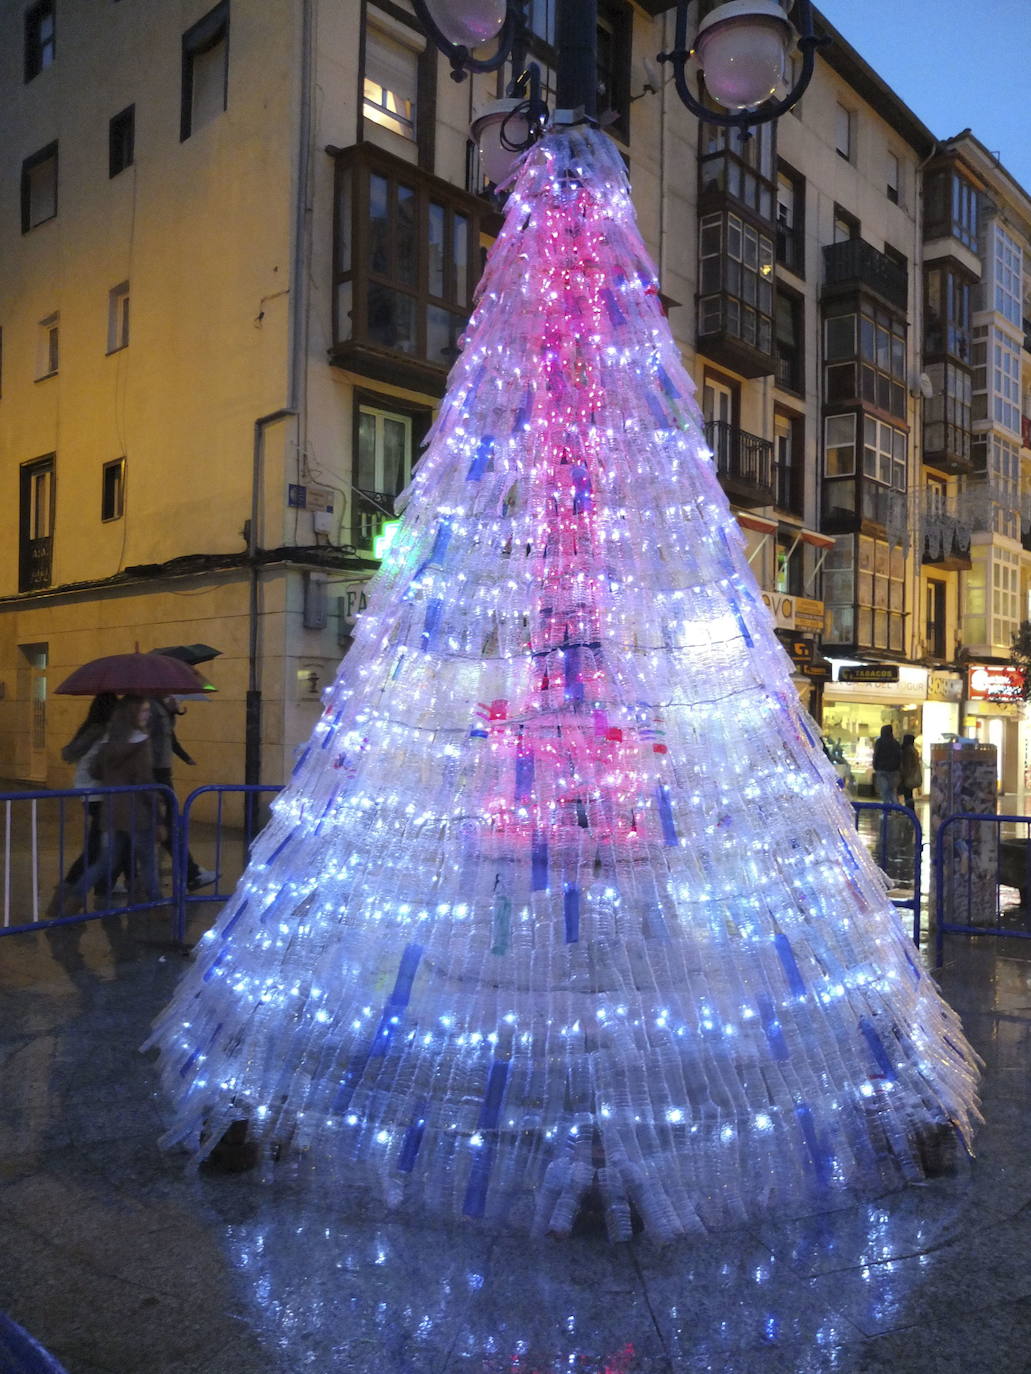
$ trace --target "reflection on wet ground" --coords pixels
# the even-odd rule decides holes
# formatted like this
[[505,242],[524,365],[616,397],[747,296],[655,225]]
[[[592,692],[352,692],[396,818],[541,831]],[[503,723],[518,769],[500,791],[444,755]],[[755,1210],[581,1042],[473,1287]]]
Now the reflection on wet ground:
[[941,983],[987,1063],[979,1159],[955,1177],[828,1213],[779,1220],[736,1233],[662,1248],[578,1239],[556,1245],[459,1226],[419,1228],[345,1196],[329,1196],[301,1180],[265,1187],[247,1175],[215,1178],[185,1174],[180,1158],[158,1153],[159,1117],[150,1062],[136,1051],[152,1015],[163,1006],[183,966],[182,957],[162,944],[167,923],[146,916],[130,929],[123,918],[0,940],[0,1306],[40,1339],[74,1374],[260,1374],[309,1370],[325,1374],[687,1374],[813,1374],[817,1371],[1027,1371],[1031,1366],[1031,1106],[1027,1044],[1031,1007],[1031,947],[952,939]]

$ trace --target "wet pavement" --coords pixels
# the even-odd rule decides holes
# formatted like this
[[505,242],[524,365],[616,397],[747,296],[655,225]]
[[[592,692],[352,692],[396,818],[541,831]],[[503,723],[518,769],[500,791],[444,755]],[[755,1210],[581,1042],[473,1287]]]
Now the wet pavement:
[[330,1195],[300,1180],[265,1186],[251,1177],[187,1174],[181,1156],[157,1151],[160,1115],[150,1060],[136,1050],[184,967],[160,912],[0,938],[0,1306],[30,1331],[74,1374],[255,1374],[309,1370],[324,1374],[649,1374],[810,1374],[819,1371],[914,1371],[1008,1374],[1031,1370],[1031,1095],[1027,1062],[1031,996],[1031,944],[951,938],[941,984],[986,1063],[978,1159],[953,1177],[831,1212],[785,1219],[698,1242],[614,1247],[600,1240],[538,1242],[463,1226],[415,1226],[345,1195]]

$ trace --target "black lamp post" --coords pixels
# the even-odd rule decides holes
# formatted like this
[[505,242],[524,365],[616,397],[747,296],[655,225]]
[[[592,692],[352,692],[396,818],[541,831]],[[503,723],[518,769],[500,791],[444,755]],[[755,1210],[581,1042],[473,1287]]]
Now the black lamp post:
[[[746,128],[777,119],[798,102],[812,78],[816,49],[829,40],[814,35],[811,0],[768,0],[678,0],[674,47],[657,58],[672,65],[675,87],[681,101],[701,120],[723,126]],[[468,73],[498,70],[511,54],[525,49],[525,0],[411,0],[417,15],[430,37],[451,62],[453,79],[462,80]],[[556,121],[574,123],[596,119],[596,54],[597,0],[556,0]],[[506,151],[519,151],[538,138],[548,114],[537,96],[532,65],[511,84],[508,99],[476,121],[480,139],[493,123],[495,140]],[[801,72],[790,91],[778,100],[773,98],[782,84],[789,47],[794,38],[802,56]],[[704,74],[706,94],[722,108],[704,102],[688,87],[687,70],[692,59]],[[497,50],[486,59],[472,57],[472,49],[497,41]],[[797,31],[788,17],[792,7]]]

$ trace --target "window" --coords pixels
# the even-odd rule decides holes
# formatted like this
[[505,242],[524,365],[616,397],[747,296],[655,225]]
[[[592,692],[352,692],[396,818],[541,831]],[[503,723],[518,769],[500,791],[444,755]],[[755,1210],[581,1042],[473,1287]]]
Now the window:
[[1020,244],[999,223],[995,221],[990,242],[990,254],[989,273],[991,294],[985,308],[992,309],[1012,324],[1022,328],[1022,300],[1021,296],[1022,264],[1022,250]]
[[103,464],[102,477],[101,519],[105,522],[122,518],[124,511],[125,470],[125,457]]
[[134,105],[131,105],[109,120],[109,177],[113,178],[133,164],[134,160]]
[[775,471],[775,504],[778,509],[800,516],[804,514],[804,422],[802,417],[778,411],[774,417]]
[[925,185],[925,239],[953,237],[973,251],[977,251],[979,196],[974,187],[950,167],[941,167],[928,173]]
[[846,242],[860,237],[860,221],[839,206],[835,206],[832,243]]
[[905,603],[905,557],[901,545],[864,535],[847,535],[838,538],[827,556],[823,576],[823,591],[826,609],[825,643],[852,647],[902,653],[904,648]]
[[370,22],[365,31],[365,62],[363,82],[363,117],[404,138],[414,140],[416,135],[416,106],[418,90],[419,55],[415,48],[400,41],[394,36]]
[[825,399],[831,403],[858,401],[905,419],[907,382],[905,322],[881,307],[864,302],[858,314],[852,311],[825,319]]
[[824,470],[827,477],[852,476],[856,471],[855,452],[856,418],[854,414],[827,416],[825,423],[825,455]]
[[23,233],[56,216],[58,200],[58,145],[56,140],[23,161],[21,177],[21,225]]
[[[410,381],[420,366],[430,365],[435,371],[425,380],[440,379],[457,355],[459,338],[466,324],[480,265],[479,247],[486,208],[476,199],[365,142],[338,156],[335,274],[334,360],[342,362],[344,353],[363,352],[360,371],[381,380],[400,381],[403,369]],[[399,370],[399,357],[391,364],[389,355],[402,355],[412,362]]]
[[804,345],[804,301],[802,297],[779,289],[776,293],[775,317],[776,325],[776,380],[779,387],[797,392],[805,392]]
[[775,170],[773,133],[770,124],[764,124],[747,133],[739,129],[726,129],[707,123],[703,128],[699,156],[699,185],[702,196],[716,194],[731,196],[744,208],[773,225],[774,219]]
[[824,423],[823,521],[828,528],[855,527],[857,518],[876,522],[893,534],[904,535],[906,526],[906,495],[908,483],[908,438],[905,432],[872,416],[848,413],[826,416]]
[[22,466],[20,470],[19,569],[19,591],[29,591],[48,587],[51,583],[52,559],[52,540],[55,508],[54,455],[51,454]]
[[699,335],[726,332],[765,353],[771,354],[773,343],[773,240],[733,213],[704,215],[701,220],[699,242],[700,268]]
[[[596,58],[596,95],[598,116],[610,116],[606,127],[620,142],[629,143],[630,68],[632,49],[632,12],[625,0],[599,0],[597,7]],[[527,0],[526,8],[529,30],[528,57],[539,65],[543,98],[554,109],[556,71],[558,63],[557,43],[559,39],[556,0]],[[519,71],[525,68],[525,60],[520,60]],[[509,75],[516,75],[509,63]]]
[[775,587],[777,592],[799,596],[803,594],[803,560],[800,537],[796,534],[785,534],[777,537],[776,548]]
[[893,153],[889,151],[886,155],[886,195],[890,202],[898,204],[900,200],[900,165],[899,158]]
[[1021,431],[1020,388],[1020,345],[1000,329],[990,329],[982,325],[974,328],[973,356],[972,415],[974,419],[989,419],[997,426],[1019,436]]
[[935,265],[925,270],[925,312],[924,353],[932,357],[949,354],[965,362],[970,358],[971,304],[971,282],[967,276],[953,266]]
[[847,161],[851,161],[853,156],[854,128],[854,113],[839,103],[835,106],[835,148],[838,155]]
[[129,342],[129,306],[130,302],[129,283],[124,281],[109,292],[107,352],[111,353],[126,347]]
[[777,186],[776,237],[776,253],[778,263],[800,276],[804,276],[805,269],[804,254],[804,216],[805,184],[804,179],[781,161],[778,168]]
[[632,17],[629,7],[625,5],[600,4],[598,8],[597,33],[597,108],[599,116],[608,116],[606,131],[626,144],[629,140],[629,105],[630,61],[632,45]]
[[945,659],[947,651],[946,598],[947,587],[944,581],[928,579],[925,589],[925,652],[934,658]]
[[932,394],[923,404],[923,438],[925,459],[934,459],[948,467],[958,460],[963,466],[971,462],[972,389],[970,373],[966,368],[947,361],[926,364],[926,373],[931,384]]
[[56,311],[39,322],[38,330],[36,379],[40,380],[56,374],[59,368],[59,315]]
[[414,442],[414,423],[412,414],[394,412],[361,402],[357,407],[357,428],[353,486],[355,490],[352,505],[352,542],[357,549],[370,549],[383,523],[394,516],[393,500],[409,483],[413,464]]
[[25,82],[31,81],[42,71],[53,64],[56,52],[55,45],[56,40],[54,0],[40,0],[25,12],[24,78]]
[[180,140],[184,141],[227,108],[228,92],[229,12],[228,0],[219,4],[187,31],[182,39],[181,110]]

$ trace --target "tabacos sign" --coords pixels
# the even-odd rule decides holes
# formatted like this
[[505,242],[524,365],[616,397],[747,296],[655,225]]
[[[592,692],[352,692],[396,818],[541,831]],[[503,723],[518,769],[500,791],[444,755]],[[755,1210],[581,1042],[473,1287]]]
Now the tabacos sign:
[[1009,702],[1018,702],[1024,700],[1024,673],[1019,669],[1011,666],[999,665],[971,665],[968,670],[968,699],[973,700],[983,700]]

